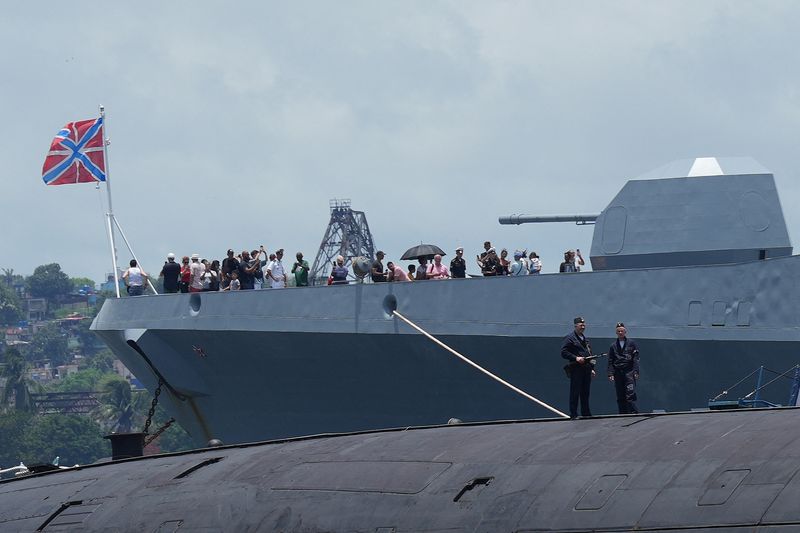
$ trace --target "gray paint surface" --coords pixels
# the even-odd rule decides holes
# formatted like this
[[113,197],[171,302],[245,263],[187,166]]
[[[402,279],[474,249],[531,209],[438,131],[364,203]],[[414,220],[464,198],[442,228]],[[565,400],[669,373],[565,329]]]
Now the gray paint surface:
[[[598,219],[592,262],[599,261],[594,248],[604,245],[603,260],[696,262],[692,265],[627,268],[568,274],[455,280],[153,296],[107,300],[92,327],[151,391],[162,375],[171,388],[160,397],[168,409],[200,444],[214,437],[230,443],[313,433],[441,423],[453,416],[472,421],[542,416],[544,412],[454,358],[388,313],[393,307],[473,360],[531,394],[564,410],[568,385],[563,375],[559,347],[562,337],[571,331],[573,316],[585,316],[595,353],[607,351],[617,321],[623,321],[642,348],[641,408],[675,410],[699,406],[763,363],[780,372],[796,364],[800,337],[798,316],[800,257],[770,257],[791,251],[771,174],[736,175],[698,176],[629,182],[617,198],[633,198],[623,240],[608,236],[599,244],[605,225]],[[752,190],[762,191],[770,227],[758,232],[742,223],[738,200]],[[614,413],[614,395],[601,367],[592,395],[595,413]],[[727,226],[734,236],[695,230],[699,224]],[[755,251],[769,249],[766,260],[730,261]],[[677,214],[656,204],[682,205],[695,200],[700,203]],[[614,211],[616,198],[600,217]]]
[[792,251],[773,175],[749,158],[718,159],[706,158],[713,161],[726,174],[695,176],[686,168],[687,162],[679,162],[648,174],[644,179],[630,180],[600,214],[595,227],[591,255],[594,270],[731,263],[758,260],[762,252],[767,258],[791,255]]
[[288,531],[408,532],[433,531],[708,531],[793,531],[800,527],[800,508],[797,504],[800,474],[800,409],[791,409],[620,416],[572,421],[524,421],[479,425],[462,425],[307,438],[134,459],[0,482],[0,527],[3,531],[66,530],[97,531]]

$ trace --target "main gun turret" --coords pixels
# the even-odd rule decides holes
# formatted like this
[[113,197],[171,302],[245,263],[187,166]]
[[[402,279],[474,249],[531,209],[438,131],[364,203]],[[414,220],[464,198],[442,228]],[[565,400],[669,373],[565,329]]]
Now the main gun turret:
[[593,270],[635,269],[737,263],[792,255],[792,249],[776,188],[773,175],[750,158],[697,158],[672,163],[636,179],[629,180],[599,215],[538,216],[512,215],[498,218],[500,224],[563,222],[594,226],[590,258]]

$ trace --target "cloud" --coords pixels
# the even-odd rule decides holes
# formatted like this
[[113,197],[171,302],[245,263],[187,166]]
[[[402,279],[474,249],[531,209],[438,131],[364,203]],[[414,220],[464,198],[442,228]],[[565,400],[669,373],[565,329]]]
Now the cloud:
[[217,38],[214,42],[206,41],[188,41],[171,34],[166,44],[164,59],[164,68],[179,72],[195,83],[201,83],[205,80],[215,80],[234,96],[264,93],[274,87],[277,75],[276,69],[267,55],[260,50],[249,46],[243,41],[242,36]]
[[0,65],[9,75],[0,80],[0,108],[15,132],[3,146],[5,195],[0,195],[0,224],[8,228],[6,268],[31,272],[36,265],[57,260],[70,274],[100,277],[108,268],[100,202],[93,188],[45,188],[38,179],[44,152],[54,132],[66,122],[93,115],[101,102],[109,111],[110,159],[116,212],[144,265],[159,265],[165,252],[214,254],[259,244],[303,251],[311,261],[327,224],[329,198],[352,198],[354,209],[365,210],[376,241],[393,258],[418,241],[478,249],[486,237],[501,246],[537,248],[551,271],[566,247],[589,249],[590,231],[566,225],[500,227],[495,218],[514,212],[552,214],[600,211],[628,179],[673,159],[703,155],[752,155],[775,171],[791,228],[799,219],[800,182],[792,155],[800,112],[797,33],[793,28],[800,6],[777,2],[430,2],[423,4],[361,2],[298,2],[290,4],[242,2],[229,9],[202,9],[190,2],[107,5],[102,12],[91,8],[19,6],[3,19],[0,43],[19,52],[0,57]]

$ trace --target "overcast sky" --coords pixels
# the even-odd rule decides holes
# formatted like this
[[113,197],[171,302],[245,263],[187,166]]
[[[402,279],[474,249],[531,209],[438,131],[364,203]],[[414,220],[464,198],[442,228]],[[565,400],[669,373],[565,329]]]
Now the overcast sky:
[[[473,258],[487,238],[500,247],[537,249],[548,272],[556,270],[564,248],[590,249],[592,228],[565,224],[499,226],[497,216],[514,213],[541,214],[599,213],[628,179],[678,158],[751,155],[774,172],[792,240],[800,223],[797,133],[800,129],[800,2],[598,2],[434,2],[413,2],[151,2],[87,4],[18,2],[3,12],[0,36],[0,108],[9,128],[3,146],[0,266],[27,275],[38,265],[57,261],[70,276],[88,276],[99,282],[111,268],[104,228],[105,191],[89,184],[46,187],[41,180],[41,166],[53,136],[66,122],[96,117],[98,103],[106,105],[114,211],[145,268],[157,272],[168,252],[222,258],[227,248],[286,248],[289,260],[300,249],[312,263],[329,220],[329,198],[350,198],[354,209],[365,211],[377,247],[395,260],[411,245],[430,241],[451,252],[459,244]],[[131,259],[120,242],[120,261]]]

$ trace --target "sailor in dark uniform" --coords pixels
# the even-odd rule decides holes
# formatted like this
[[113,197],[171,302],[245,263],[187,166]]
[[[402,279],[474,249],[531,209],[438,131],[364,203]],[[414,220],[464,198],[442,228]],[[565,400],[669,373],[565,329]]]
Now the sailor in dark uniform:
[[581,416],[586,417],[591,416],[589,400],[591,381],[595,373],[594,367],[595,362],[591,355],[591,345],[584,335],[586,325],[583,317],[577,317],[573,320],[575,330],[564,338],[561,348],[561,356],[570,362],[564,367],[570,379],[570,396],[569,400],[570,416],[573,420],[577,417],[578,404],[580,400]]
[[616,325],[617,340],[610,346],[608,354],[608,379],[614,383],[615,387],[619,413],[624,414],[639,413],[635,402],[637,398],[636,391],[636,382],[639,378],[639,350],[635,341],[626,337],[627,333],[624,323],[620,322]]

